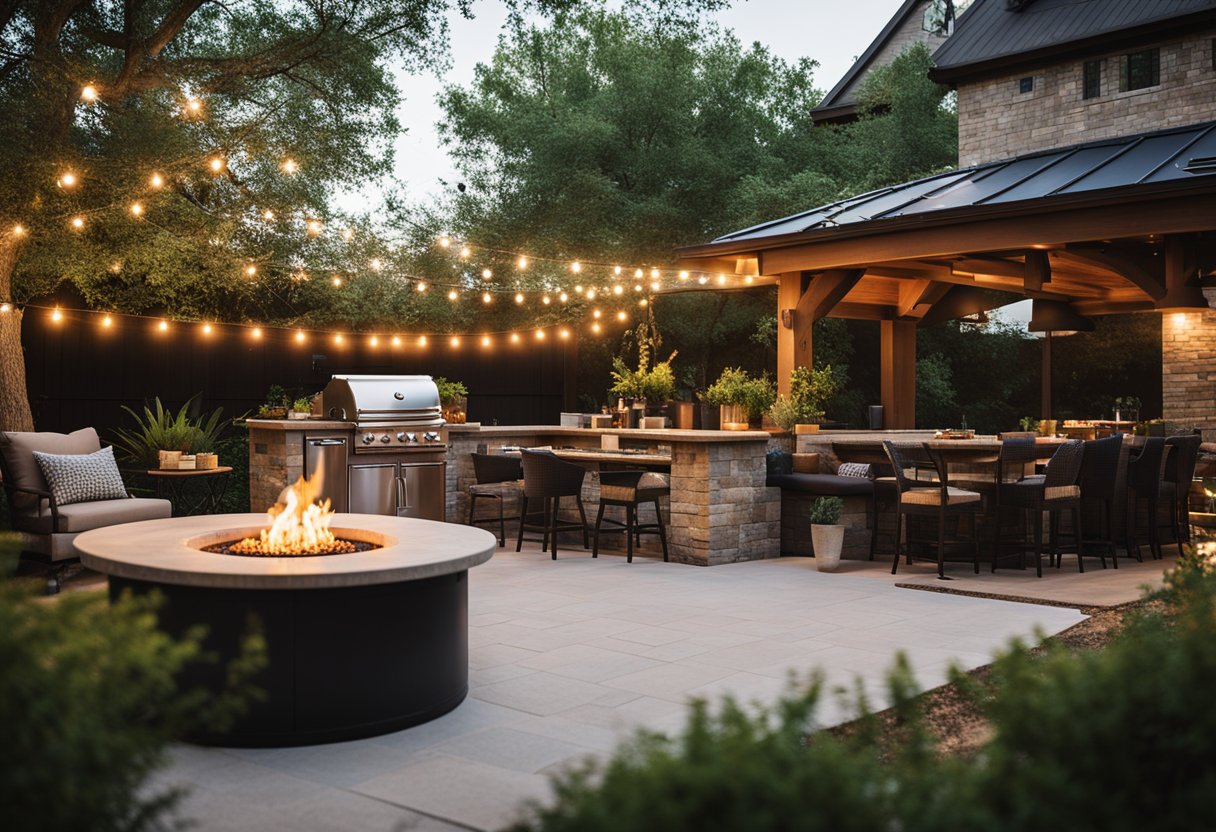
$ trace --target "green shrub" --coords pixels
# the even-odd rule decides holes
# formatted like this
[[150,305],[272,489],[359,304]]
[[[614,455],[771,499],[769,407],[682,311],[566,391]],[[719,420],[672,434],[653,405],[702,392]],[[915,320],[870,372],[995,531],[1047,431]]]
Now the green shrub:
[[839,381],[831,365],[818,369],[813,369],[806,367],[798,367],[791,373],[790,384],[790,398],[796,410],[798,423],[819,423],[824,417],[826,403],[838,392]]
[[779,395],[769,410],[769,415],[773,422],[784,430],[788,431],[793,429],[800,422],[801,413],[796,403],[788,397]]
[[673,739],[645,732],[603,764],[590,763],[556,780],[556,803],[541,808],[514,829],[553,832],[795,830],[934,832],[1041,832],[1045,830],[1196,830],[1212,828],[1212,795],[1216,793],[1216,711],[1210,701],[1216,686],[1216,557],[1209,553],[1182,559],[1168,579],[1160,610],[1138,615],[1105,650],[1077,653],[1057,644],[1039,653],[1016,643],[997,662],[984,687],[956,671],[955,680],[990,717],[994,736],[972,757],[942,756],[928,733],[906,660],[900,655],[887,681],[894,712],[882,723],[869,713],[863,696],[852,697],[860,717],[855,730],[839,735],[816,731],[815,714],[821,691],[817,680],[801,693],[793,691],[771,708],[747,713],[728,697],[715,713],[703,702],[695,703],[685,728]]
[[467,398],[468,394],[467,388],[462,382],[456,381],[451,381],[442,376],[438,376],[433,379],[438,391],[441,404],[446,405],[453,404],[462,399]]
[[701,398],[704,403],[714,405],[733,405],[742,407],[750,419],[758,418],[770,409],[776,401],[776,392],[774,384],[767,376],[753,377],[740,368],[728,368],[724,369],[718,380],[705,391]]
[[836,525],[839,521],[843,508],[843,500],[838,497],[827,496],[817,498],[812,505],[810,513],[810,522],[814,525]]
[[[234,694],[213,698],[201,692],[180,692],[173,679],[186,663],[200,660],[200,632],[178,642],[160,633],[155,625],[156,598],[124,598],[112,606],[103,592],[68,592],[48,604],[29,582],[9,579],[0,584],[0,772],[0,813],[6,830],[137,830],[162,828],[182,794],[174,789],[148,790],[147,777],[166,763],[166,744],[197,726],[221,727],[238,712],[244,697]],[[238,688],[261,663],[262,645],[257,638],[247,640],[245,657],[228,671]],[[10,537],[0,538],[0,548],[15,558],[17,543]]]
[[213,452],[221,436],[233,420],[222,420],[222,407],[196,420],[189,417],[188,411],[197,396],[188,399],[176,413],[165,408],[158,397],[154,399],[154,407],[145,404],[142,415],[128,407],[121,408],[135,420],[135,427],[131,429],[121,428],[116,430],[113,443],[122,460],[146,468],[158,468],[160,450],[176,450],[186,453]]

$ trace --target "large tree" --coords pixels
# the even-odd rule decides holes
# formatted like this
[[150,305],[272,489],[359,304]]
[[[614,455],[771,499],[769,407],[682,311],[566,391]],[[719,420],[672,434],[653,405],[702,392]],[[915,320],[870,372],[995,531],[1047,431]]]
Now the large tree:
[[[17,304],[0,315],[0,429],[31,429],[21,349],[22,304],[46,296],[66,280],[94,307],[226,319],[286,320],[354,311],[353,292],[341,297],[330,281],[386,248],[373,233],[361,241],[337,232],[340,224],[371,232],[366,220],[340,217],[332,208],[332,194],[390,173],[398,96],[389,70],[435,67],[446,59],[446,18],[451,10],[472,14],[473,0],[9,0],[0,5],[0,156],[0,301]],[[678,23],[687,9],[714,8],[724,0],[642,0],[649,9]],[[526,10],[548,13],[577,5],[576,0],[507,0],[517,26]]]

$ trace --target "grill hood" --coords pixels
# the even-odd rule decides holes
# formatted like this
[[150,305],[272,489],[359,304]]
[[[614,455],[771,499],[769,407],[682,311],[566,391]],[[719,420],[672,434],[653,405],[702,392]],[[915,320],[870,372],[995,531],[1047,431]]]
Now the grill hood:
[[374,375],[334,375],[324,390],[322,396],[323,411],[328,417],[355,422],[360,429],[380,426],[432,428],[444,426],[438,391],[432,377],[421,375],[406,376]]

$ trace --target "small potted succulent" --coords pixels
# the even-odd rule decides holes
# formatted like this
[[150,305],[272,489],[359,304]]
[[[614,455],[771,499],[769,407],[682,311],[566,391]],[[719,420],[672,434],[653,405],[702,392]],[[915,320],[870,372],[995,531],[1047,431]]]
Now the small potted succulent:
[[838,497],[819,497],[812,505],[810,517],[813,554],[819,571],[830,572],[835,571],[839,565],[843,546],[845,527],[839,524],[840,515],[843,508],[843,500]]
[[287,414],[289,419],[298,420],[302,420],[310,417],[312,406],[312,401],[310,397],[302,397],[295,400],[292,405],[291,411]]

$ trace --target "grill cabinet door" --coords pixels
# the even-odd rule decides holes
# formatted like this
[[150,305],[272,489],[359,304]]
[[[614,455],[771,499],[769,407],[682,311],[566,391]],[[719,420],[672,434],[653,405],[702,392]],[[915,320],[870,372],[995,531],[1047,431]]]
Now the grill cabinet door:
[[332,509],[337,512],[348,512],[347,453],[347,440],[343,437],[310,437],[305,439],[305,476],[311,478],[319,469],[322,473],[319,497],[330,499]]
[[396,483],[398,466],[392,463],[384,464],[354,465],[349,467],[349,511],[353,513],[374,514],[393,516],[397,513]]
[[444,521],[445,513],[446,463],[430,463],[404,464],[400,466],[402,486],[397,511],[398,516]]

